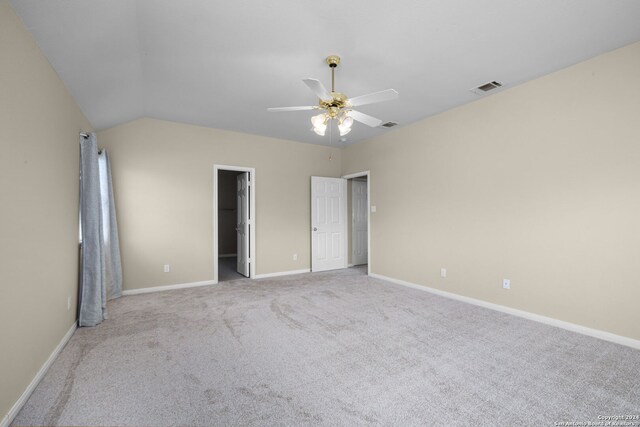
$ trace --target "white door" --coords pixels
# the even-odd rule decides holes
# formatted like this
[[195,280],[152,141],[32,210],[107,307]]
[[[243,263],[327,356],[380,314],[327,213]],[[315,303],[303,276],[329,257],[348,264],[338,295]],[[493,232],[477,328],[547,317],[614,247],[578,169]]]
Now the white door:
[[346,183],[346,179],[338,178],[311,177],[312,190],[311,195],[312,258],[311,271],[320,271],[344,268],[347,266],[346,251]]
[[366,264],[368,261],[368,213],[367,187],[367,181],[355,180],[352,181],[352,264],[357,265]]
[[249,245],[250,239],[250,213],[249,204],[251,187],[249,173],[245,172],[237,175],[237,224],[236,228],[237,234],[237,272],[247,277],[250,275],[250,261],[249,257],[250,249]]

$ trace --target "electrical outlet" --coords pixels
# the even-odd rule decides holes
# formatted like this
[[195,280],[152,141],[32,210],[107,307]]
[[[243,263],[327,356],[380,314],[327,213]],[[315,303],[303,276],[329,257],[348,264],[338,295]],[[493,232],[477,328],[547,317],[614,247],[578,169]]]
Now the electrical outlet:
[[445,278],[447,275],[447,269],[445,268],[441,268],[441,277]]
[[67,303],[67,310],[70,311],[71,307],[71,296],[68,296]]
[[297,261],[298,259],[298,255],[299,254],[295,253],[293,255],[293,261]]
[[371,208],[371,213],[376,213],[377,211],[377,207],[374,205],[372,205]]
[[166,273],[170,272],[170,266],[169,264],[165,264],[164,267],[164,272]]
[[503,279],[503,289],[510,289],[510,279]]

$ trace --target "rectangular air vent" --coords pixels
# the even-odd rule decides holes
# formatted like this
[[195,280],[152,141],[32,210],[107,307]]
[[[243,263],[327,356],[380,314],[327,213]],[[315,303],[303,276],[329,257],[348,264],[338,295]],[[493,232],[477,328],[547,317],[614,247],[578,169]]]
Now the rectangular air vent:
[[389,121],[389,122],[384,123],[379,126],[390,128],[398,125],[398,123]]
[[471,89],[471,91],[479,95],[483,95],[486,93],[499,88],[502,87],[502,83],[501,83],[497,81],[493,81],[481,85],[475,88]]
[[498,82],[494,81],[485,84],[478,87],[478,89],[483,91],[486,92],[497,88],[503,86]]

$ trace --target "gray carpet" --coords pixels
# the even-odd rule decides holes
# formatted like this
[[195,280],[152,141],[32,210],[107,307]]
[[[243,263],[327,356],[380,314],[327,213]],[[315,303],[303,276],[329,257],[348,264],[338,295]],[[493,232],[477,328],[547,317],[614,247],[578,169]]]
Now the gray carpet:
[[237,272],[237,257],[222,257],[218,259],[218,281],[220,282],[245,278],[241,274]]
[[550,425],[563,421],[596,422],[598,415],[640,414],[640,351],[366,277],[361,268],[253,281],[243,279],[212,286],[125,297],[110,303],[110,319],[97,327],[78,330],[15,420],[14,425],[188,426],[265,425]]

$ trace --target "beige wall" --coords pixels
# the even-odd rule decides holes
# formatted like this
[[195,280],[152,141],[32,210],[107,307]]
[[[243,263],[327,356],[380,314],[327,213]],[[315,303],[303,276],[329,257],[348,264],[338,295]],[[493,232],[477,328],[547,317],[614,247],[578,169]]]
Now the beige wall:
[[[372,272],[634,338],[640,340],[640,262],[640,42],[577,65],[348,148],[343,152],[343,174],[371,169],[371,203],[378,208],[372,215]],[[511,290],[502,290],[501,279],[512,279]],[[440,267],[448,268],[448,278],[440,278]]]
[[[310,268],[310,175],[340,177],[340,149],[331,148],[152,119],[142,119],[98,133],[98,144],[107,148],[110,156],[123,262],[124,290],[209,280],[213,280],[213,165],[218,164],[256,168],[257,274]],[[163,273],[163,264],[171,264],[171,273]],[[299,255],[298,261],[291,260],[294,253]]]
[[[89,124],[7,1],[1,0],[0,5],[0,115],[0,368],[0,420],[7,414],[76,319],[75,309],[77,292],[79,158],[79,130],[90,130]],[[72,299],[72,309],[67,311],[67,297]]]

